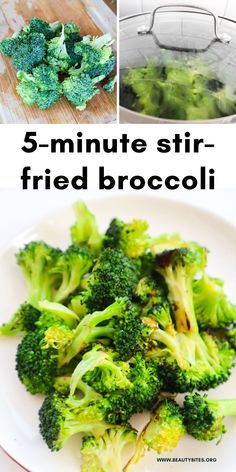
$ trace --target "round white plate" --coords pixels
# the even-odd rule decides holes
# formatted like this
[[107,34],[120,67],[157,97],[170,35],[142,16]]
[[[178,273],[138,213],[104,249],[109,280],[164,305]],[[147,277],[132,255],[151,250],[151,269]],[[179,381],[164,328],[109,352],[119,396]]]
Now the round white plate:
[[[180,232],[183,238],[195,240],[204,245],[210,250],[208,271],[211,275],[220,276],[225,280],[226,290],[231,299],[236,303],[236,229],[222,219],[194,207],[171,201],[148,197],[111,197],[88,202],[90,210],[95,213],[101,230],[105,230],[111,218],[115,216],[128,221],[134,218],[145,218],[150,224],[150,233],[155,234],[166,232]],[[80,437],[73,437],[60,452],[51,453],[41,439],[38,428],[38,410],[42,402],[42,397],[29,395],[18,380],[14,367],[16,347],[19,339],[1,338],[0,343],[0,444],[7,453],[27,470],[31,472],[80,472]],[[0,321],[7,321],[27,295],[20,269],[16,266],[14,255],[18,248],[30,240],[43,239],[50,244],[65,247],[69,244],[69,227],[74,222],[73,209],[67,208],[26,231],[13,240],[9,246],[0,256],[0,298],[1,302]],[[235,436],[236,432],[236,419],[226,419],[225,422],[229,430],[220,443],[212,442],[199,442],[187,436],[181,440],[175,451],[162,457],[175,458],[176,462],[157,462],[157,455],[151,452],[134,468],[134,472],[170,472],[174,470],[187,472],[194,471],[234,472],[236,460]],[[213,398],[236,397],[236,374],[235,370],[229,381],[210,393]],[[136,427],[145,423],[146,415],[138,415],[134,423]]]

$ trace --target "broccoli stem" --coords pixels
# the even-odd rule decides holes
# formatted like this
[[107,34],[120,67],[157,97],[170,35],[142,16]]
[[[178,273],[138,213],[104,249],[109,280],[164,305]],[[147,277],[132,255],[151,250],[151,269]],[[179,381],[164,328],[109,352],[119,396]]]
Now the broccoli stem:
[[209,408],[213,410],[217,416],[221,417],[222,416],[236,416],[236,399],[228,399],[224,400],[208,400],[208,402]]

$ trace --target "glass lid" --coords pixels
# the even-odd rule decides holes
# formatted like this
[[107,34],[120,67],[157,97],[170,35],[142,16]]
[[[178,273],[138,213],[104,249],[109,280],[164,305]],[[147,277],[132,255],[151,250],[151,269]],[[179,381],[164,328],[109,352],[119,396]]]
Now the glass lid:
[[177,6],[167,5],[163,7],[158,7],[151,13],[137,14],[121,20],[120,37],[120,104],[124,107],[139,113],[160,118],[189,121],[214,119],[236,115],[236,23],[227,19],[217,17],[206,9],[193,6]]
[[231,85],[235,85],[236,61],[236,22],[223,18],[219,18],[207,10],[193,6],[170,6],[158,7],[151,13],[145,13],[139,14],[122,19],[120,23],[120,66],[121,72],[128,68],[132,68],[142,66],[151,61],[160,60],[176,60],[183,61],[193,58],[197,58],[203,60],[205,64],[209,64],[223,82]]

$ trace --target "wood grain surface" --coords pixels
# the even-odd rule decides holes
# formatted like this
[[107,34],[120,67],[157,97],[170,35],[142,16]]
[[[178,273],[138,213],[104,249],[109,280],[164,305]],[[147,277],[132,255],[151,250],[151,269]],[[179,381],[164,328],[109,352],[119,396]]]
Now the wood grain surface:
[[[23,104],[15,89],[17,83],[16,72],[11,63],[11,59],[0,54],[0,119],[2,123],[35,123],[40,124],[53,123],[62,124],[66,123],[73,124],[78,123],[85,124],[114,123],[116,120],[116,94],[106,94],[100,86],[100,93],[89,102],[87,108],[82,112],[73,107],[64,96],[50,109],[43,111],[39,110],[37,106],[29,107]],[[82,34],[100,35],[104,32],[109,31],[114,32],[116,28],[116,17],[101,0],[0,0],[0,40],[20,30],[32,17],[36,16],[45,20],[52,22],[59,20],[63,23],[70,21],[80,25]],[[103,7],[108,10],[107,15],[104,15]]]

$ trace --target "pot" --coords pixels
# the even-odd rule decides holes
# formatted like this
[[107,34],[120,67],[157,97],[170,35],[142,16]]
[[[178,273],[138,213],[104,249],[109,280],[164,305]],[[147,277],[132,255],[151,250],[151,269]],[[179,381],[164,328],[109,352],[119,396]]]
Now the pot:
[[[133,102],[134,98],[123,82],[124,77],[129,69],[146,66],[149,61],[162,61],[164,56],[175,63],[195,60],[204,62],[217,79],[220,84],[235,92],[235,105],[236,103],[236,22],[223,17],[218,17],[209,10],[191,5],[180,6],[176,5],[157,6],[153,11],[129,16],[120,20],[120,123],[177,123],[186,122],[186,120],[147,115],[135,110]],[[202,123],[229,123],[236,122],[236,110],[228,116],[212,119],[191,120],[187,122]]]

